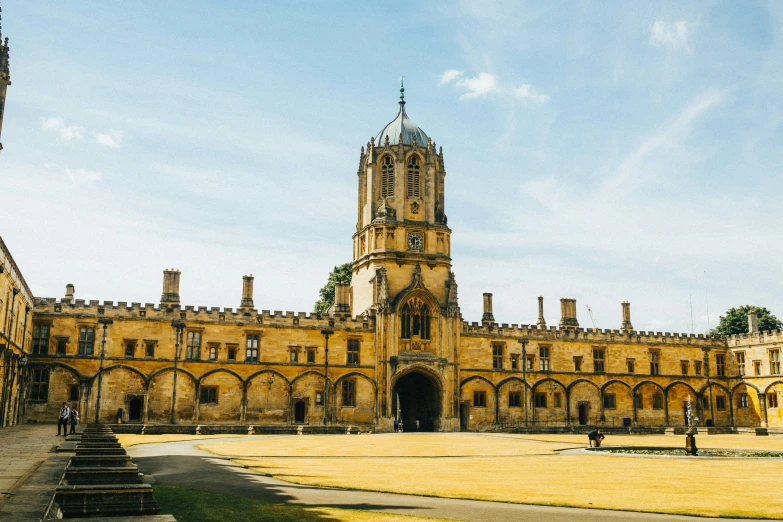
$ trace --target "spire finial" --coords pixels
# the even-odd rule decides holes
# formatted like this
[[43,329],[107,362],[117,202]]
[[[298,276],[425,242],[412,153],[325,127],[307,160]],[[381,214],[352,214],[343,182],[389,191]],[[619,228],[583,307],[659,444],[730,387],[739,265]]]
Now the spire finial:
[[404,85],[404,76],[400,76],[400,86],[401,84],[400,91],[400,104],[403,105],[405,104],[404,95],[404,90],[405,92]]

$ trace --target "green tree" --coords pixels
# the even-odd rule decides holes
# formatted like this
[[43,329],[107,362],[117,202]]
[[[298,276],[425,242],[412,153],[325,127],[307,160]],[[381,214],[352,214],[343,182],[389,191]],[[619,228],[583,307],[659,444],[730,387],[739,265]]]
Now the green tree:
[[748,333],[748,312],[755,309],[757,314],[759,327],[759,331],[765,331],[781,329],[783,325],[767,308],[748,305],[744,305],[736,308],[729,309],[726,314],[720,317],[719,325],[711,331],[711,335],[718,338],[723,338],[736,334]]
[[350,284],[352,276],[352,263],[349,262],[339,266],[335,266],[329,275],[326,285],[320,289],[320,299],[314,303],[314,312],[319,315],[324,314],[329,307],[334,303],[335,295],[335,284],[338,283]]

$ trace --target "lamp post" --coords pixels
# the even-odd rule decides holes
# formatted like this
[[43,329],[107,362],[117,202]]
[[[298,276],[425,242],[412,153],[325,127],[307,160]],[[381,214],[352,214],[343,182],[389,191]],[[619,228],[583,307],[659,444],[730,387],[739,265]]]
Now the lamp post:
[[97,425],[100,421],[101,394],[102,388],[102,374],[104,365],[106,336],[107,326],[113,324],[112,318],[102,317],[97,322],[102,325],[102,337],[101,346],[100,363],[98,375],[98,382],[96,402],[95,422]]
[[328,412],[328,363],[329,337],[335,332],[330,328],[321,330],[321,332],[325,337],[325,361],[324,384],[324,408],[323,425],[326,426],[327,424]]
[[528,403],[527,392],[526,371],[527,363],[526,350],[526,346],[528,342],[528,338],[522,338],[517,341],[520,342],[522,346],[522,362],[523,384],[524,403],[525,421],[525,426],[528,427]]
[[180,321],[172,321],[171,325],[175,330],[175,351],[174,364],[173,383],[172,398],[170,422],[172,424],[176,424],[175,417],[176,394],[177,386],[177,365],[179,357],[179,349],[182,332],[186,326],[184,322]]

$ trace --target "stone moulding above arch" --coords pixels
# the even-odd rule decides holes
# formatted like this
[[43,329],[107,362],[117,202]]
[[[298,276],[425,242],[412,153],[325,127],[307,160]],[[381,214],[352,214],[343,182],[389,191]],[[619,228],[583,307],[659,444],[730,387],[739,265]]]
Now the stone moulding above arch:
[[[293,378],[290,382],[291,387],[298,381],[308,375],[315,375],[321,378],[325,378],[325,374],[317,370],[308,370]],[[329,382],[332,382],[332,379],[328,379]]]
[[630,384],[618,379],[612,379],[607,382],[602,386],[601,387],[601,391],[603,392],[610,386],[614,384],[621,384],[625,386],[628,390],[632,392],[634,390],[633,389]]
[[635,395],[637,391],[642,387],[647,384],[649,384],[659,389],[661,392],[666,393],[666,389],[658,383],[654,381],[650,380],[644,380],[639,383],[635,386],[633,388],[633,392]]
[[419,274],[418,279],[414,275],[414,281],[405,289],[400,292],[392,301],[391,307],[398,315],[402,307],[406,303],[411,299],[415,297],[421,298],[429,307],[431,313],[440,313],[441,306],[436,297],[425,286]]
[[745,386],[753,389],[758,394],[763,393],[759,391],[759,390],[756,386],[750,383],[746,382],[743,381],[735,385],[731,390],[731,394],[733,395],[735,390],[741,386]]
[[487,378],[483,376],[479,375],[474,375],[463,379],[460,383],[460,391],[464,385],[473,380],[480,380],[486,382],[493,390],[497,391],[498,387],[497,387]]
[[774,387],[777,384],[783,385],[783,380],[779,380],[775,381],[770,384],[765,388],[764,393],[765,394],[769,393],[770,389]]
[[97,372],[94,376],[88,377],[81,374],[78,370],[71,366],[60,362],[47,362],[45,363],[30,363],[30,367],[43,368],[48,369],[57,368],[61,368],[73,374],[76,378],[80,380],[84,378],[88,379],[92,379],[97,376]]
[[357,371],[353,371],[348,373],[337,378],[333,383],[333,387],[336,389],[340,382],[346,379],[353,377],[361,377],[368,381],[373,387],[373,393],[375,393],[377,389],[377,384],[373,379],[366,375]]
[[[151,383],[153,379],[159,375],[169,371],[173,372],[175,367],[171,366],[173,367],[168,367],[159,369],[150,374],[148,378],[148,383]],[[177,373],[181,373],[188,376],[193,382],[195,384],[199,381],[192,373],[188,371],[178,367],[177,369]]]
[[699,391],[699,395],[703,395],[705,391],[709,389],[712,386],[716,386],[723,389],[730,397],[731,393],[728,388],[721,384],[716,382],[710,382],[709,384],[705,384]]
[[441,392],[445,389],[442,377],[433,369],[426,365],[421,363],[414,363],[393,374],[390,383],[390,388],[393,390],[398,380],[403,377],[412,373],[421,373],[432,380],[437,387],[439,392]]
[[217,368],[208,371],[203,374],[199,377],[197,381],[199,384],[207,377],[213,374],[218,373],[226,373],[231,375],[237,379],[241,385],[244,385],[244,381],[240,375],[233,371],[226,368]]
[[[104,374],[116,369],[122,369],[127,370],[137,375],[142,379],[143,383],[147,386],[149,382],[149,378],[139,370],[130,366],[122,364],[114,365],[104,368],[103,371]],[[98,373],[97,373],[90,378],[94,379],[97,378]]]
[[246,387],[250,385],[252,380],[257,377],[265,373],[270,373],[275,375],[283,379],[285,383],[290,385],[291,381],[282,373],[277,370],[269,368],[271,369],[264,369],[253,373],[244,380],[244,386]]
[[671,383],[666,386],[665,389],[666,393],[667,393],[673,388],[678,385],[680,385],[684,386],[688,388],[692,391],[694,395],[698,395],[697,391],[692,386],[687,383],[683,381],[678,380]]
[[586,383],[592,385],[599,393],[602,391],[598,384],[588,379],[581,378],[572,382],[567,386],[566,390],[570,393],[573,388],[577,385],[581,383]]
[[539,386],[547,382],[553,382],[557,384],[562,387],[563,391],[567,393],[568,389],[566,385],[555,379],[551,377],[546,377],[534,383],[535,384],[531,387],[531,391],[535,391]]

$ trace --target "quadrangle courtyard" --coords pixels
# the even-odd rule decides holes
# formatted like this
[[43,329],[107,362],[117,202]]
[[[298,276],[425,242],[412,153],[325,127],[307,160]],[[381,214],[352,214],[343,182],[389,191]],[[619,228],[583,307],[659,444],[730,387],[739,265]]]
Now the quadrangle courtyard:
[[[783,458],[724,458],[623,455],[583,451],[587,444],[587,436],[552,434],[524,435],[496,433],[407,433],[403,434],[275,436],[225,438],[212,442],[207,438],[197,444],[199,448],[258,473],[296,484],[450,498],[717,517],[756,518],[782,518],[783,498],[773,492],[783,489]],[[705,435],[697,435],[698,447],[776,453],[783,452],[783,437],[760,437],[752,435]],[[684,435],[608,435],[604,447],[684,447]],[[119,435],[123,445],[181,440],[186,437]]]

